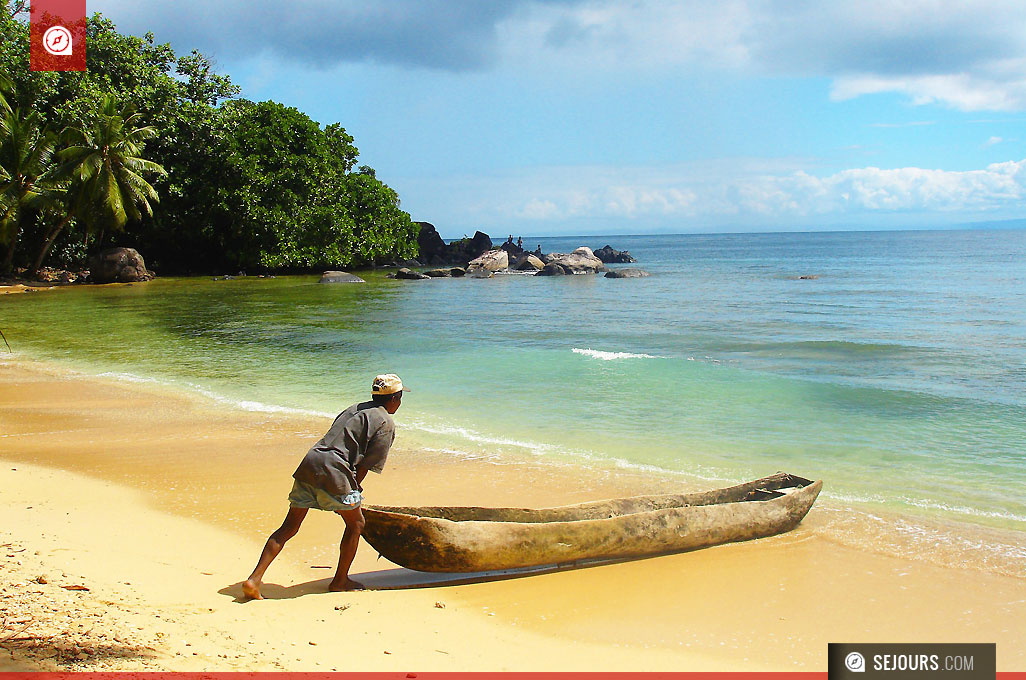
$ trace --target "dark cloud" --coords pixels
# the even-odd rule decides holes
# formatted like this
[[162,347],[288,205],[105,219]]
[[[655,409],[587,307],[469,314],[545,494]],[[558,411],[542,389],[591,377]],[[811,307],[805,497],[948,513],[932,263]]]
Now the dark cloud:
[[364,61],[451,70],[472,70],[488,65],[495,60],[497,25],[525,5],[562,4],[569,1],[542,3],[517,0],[306,0],[290,3],[273,0],[90,0],[90,11],[100,11],[114,20],[123,31],[139,34],[152,30],[160,41],[170,41],[179,50],[195,48],[214,56],[235,59],[262,53],[326,68],[341,62]]

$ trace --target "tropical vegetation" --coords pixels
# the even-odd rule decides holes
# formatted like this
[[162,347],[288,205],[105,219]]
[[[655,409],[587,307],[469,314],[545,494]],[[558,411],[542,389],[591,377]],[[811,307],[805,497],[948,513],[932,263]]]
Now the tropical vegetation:
[[97,13],[87,20],[87,72],[37,72],[29,70],[27,13],[19,0],[0,0],[0,254],[0,274],[20,267],[32,272],[46,265],[71,268],[84,265],[90,255],[113,245],[135,247],[145,256],[149,267],[165,274],[252,271],[295,271],[358,266],[415,256],[418,227],[401,208],[397,193],[377,178],[374,169],[357,163],[359,155],[353,139],[339,123],[322,126],[296,109],[274,101],[254,102],[242,98],[229,76],[217,73],[208,59],[196,51],[181,56],[150,34],[140,37],[120,34],[112,22]]

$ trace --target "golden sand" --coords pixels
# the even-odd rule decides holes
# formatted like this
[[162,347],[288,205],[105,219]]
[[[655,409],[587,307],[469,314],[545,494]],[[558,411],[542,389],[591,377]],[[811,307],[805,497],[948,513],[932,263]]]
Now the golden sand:
[[[797,530],[783,536],[645,560],[492,582],[334,594],[323,592],[336,560],[342,521],[326,513],[311,513],[304,527],[266,574],[265,602],[240,603],[239,583],[250,571],[266,536],[284,516],[292,469],[329,423],[322,419],[232,411],[198,397],[149,386],[81,376],[24,359],[0,362],[0,526],[0,608],[11,657],[0,656],[8,668],[132,670],[825,670],[827,642],[997,642],[999,671],[1026,669],[1020,622],[1026,619],[1026,579],[861,552],[828,538],[822,530],[837,514],[815,508]],[[387,504],[554,505],[628,494],[667,491],[677,482],[637,473],[602,473],[537,463],[492,464],[403,449],[401,419],[398,440],[385,473],[365,482],[369,502]],[[353,567],[354,577],[374,583],[422,586],[427,579],[386,562],[364,543]]]

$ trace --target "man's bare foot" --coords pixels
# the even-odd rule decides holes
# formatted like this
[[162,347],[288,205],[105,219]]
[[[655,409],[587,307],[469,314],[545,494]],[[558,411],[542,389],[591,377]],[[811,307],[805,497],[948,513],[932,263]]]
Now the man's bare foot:
[[264,599],[260,592],[260,582],[249,579],[242,583],[242,589],[245,596],[249,599],[261,600]]
[[332,592],[355,591],[364,590],[365,588],[363,584],[351,579],[347,578],[344,583],[337,583],[333,580],[329,585],[328,590]]

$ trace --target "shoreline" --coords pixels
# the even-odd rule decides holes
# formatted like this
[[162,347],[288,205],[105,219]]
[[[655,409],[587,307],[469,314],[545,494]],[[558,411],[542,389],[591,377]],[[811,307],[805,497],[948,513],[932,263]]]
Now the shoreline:
[[[892,508],[885,504],[846,497],[832,497],[829,480],[815,506],[818,535],[847,547],[874,552],[882,556],[921,561],[937,566],[969,569],[1026,579],[1026,531],[966,519]],[[735,484],[749,479],[701,476],[684,472],[612,460],[579,458],[572,454],[554,457],[507,451],[497,454],[474,452],[436,445],[437,432],[418,423],[398,423],[403,436],[397,439],[395,450],[427,459],[430,464],[485,466],[492,468],[529,469],[560,486],[559,477],[569,475],[583,492],[565,499],[558,495],[531,496],[535,489],[546,486],[532,483],[511,497],[504,504],[555,505],[647,493],[696,492]],[[0,369],[8,362],[59,379],[93,381],[116,389],[127,388],[181,405],[198,413],[229,414],[261,424],[279,420],[301,424],[295,450],[303,451],[321,435],[335,413],[262,403],[224,396],[199,386],[117,372],[89,373],[89,369],[36,359],[28,354],[0,356]],[[454,504],[445,497],[432,496],[421,504]],[[802,475],[805,469],[778,470],[766,468],[759,475],[782,471]],[[400,499],[388,502],[396,505],[409,504]],[[473,497],[462,504],[477,504]]]
[[[826,664],[826,642],[895,640],[998,642],[998,670],[1026,669],[1026,652],[1015,648],[1018,624],[1026,615],[1026,579],[936,565],[861,551],[824,537],[821,528],[835,511],[814,511],[794,532],[767,539],[619,564],[483,583],[348,594],[315,593],[326,572],[310,568],[333,563],[340,531],[330,517],[313,517],[268,573],[271,601],[235,606],[232,593],[251,566],[266,535],[280,522],[291,471],[300,455],[326,426],[323,419],[290,414],[235,411],[192,395],[77,375],[29,359],[0,363],[0,458],[5,462],[0,503],[18,515],[1,542],[21,545],[37,561],[3,577],[5,589],[49,588],[49,584],[31,584],[32,570],[88,575],[97,585],[74,602],[105,597],[111,612],[151,605],[192,612],[164,625],[164,636],[206,638],[223,634],[238,639],[252,627],[274,633],[227,656],[192,657],[188,649],[171,647],[147,625],[137,643],[156,648],[150,665],[97,666],[88,659],[65,663],[28,656],[21,660],[35,668],[240,669],[326,670],[331,641],[294,640],[295,635],[324,635],[320,620],[361,611],[361,623],[391,640],[391,627],[414,608],[416,621],[402,627],[402,646],[360,655],[360,664],[338,670],[599,670],[823,670]],[[612,474],[516,461],[499,465],[401,448],[402,432],[384,475],[369,479],[370,502],[385,504],[481,504],[537,507],[668,489],[675,481],[622,470]],[[109,509],[103,498],[117,498],[129,525],[159,527],[161,537],[194,533],[198,550],[175,550],[156,561],[122,559],[143,547],[127,528],[101,549],[80,540]],[[364,543],[354,566],[354,575],[392,567]],[[449,644],[442,653],[424,646],[444,633]],[[135,585],[118,589],[117,580],[156,585],[156,595]],[[11,499],[46,498],[27,511]],[[92,561],[93,573],[67,567],[72,556],[77,564]],[[201,560],[216,578],[194,576]],[[268,642],[276,636],[298,647],[278,648]],[[438,615],[458,615],[438,629]]]

